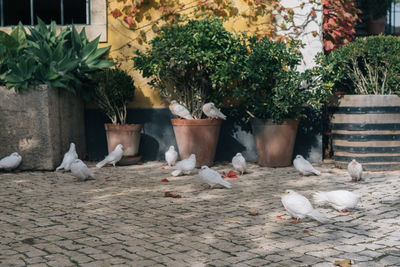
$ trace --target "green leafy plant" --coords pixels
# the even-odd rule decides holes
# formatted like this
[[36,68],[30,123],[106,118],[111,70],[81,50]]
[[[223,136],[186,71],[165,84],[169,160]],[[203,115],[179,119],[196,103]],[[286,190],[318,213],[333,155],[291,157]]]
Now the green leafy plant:
[[93,99],[103,111],[110,119],[113,124],[126,124],[127,106],[129,102],[133,101],[135,89],[134,82],[131,76],[126,73],[126,71],[119,69],[106,69],[93,73],[91,76],[91,83],[94,87],[93,94]]
[[72,92],[81,92],[85,98],[88,94],[82,90],[82,83],[88,79],[88,73],[114,65],[115,63],[104,58],[110,47],[101,48],[97,48],[99,37],[92,41],[88,40],[83,29],[79,34],[74,26],[63,28],[58,34],[56,30],[56,24],[54,21],[48,26],[38,18],[38,24],[26,31],[21,24],[13,30],[10,35],[2,32],[0,36],[0,83],[1,84],[16,90],[25,90],[42,84],[46,84],[50,87],[64,88]]
[[223,26],[221,20],[215,18],[199,20],[190,20],[185,24],[175,24],[161,28],[160,35],[150,41],[151,47],[144,52],[136,51],[134,58],[134,67],[143,72],[143,77],[151,78],[150,85],[158,89],[161,95],[169,101],[174,100],[184,104],[195,118],[202,118],[202,105],[212,100],[219,107],[222,103],[227,89],[231,84],[233,79],[225,69],[227,63],[233,64],[237,56],[241,54],[237,49],[241,50],[240,40],[227,31]]
[[[379,94],[400,94],[400,57],[398,54],[400,47],[400,42],[399,37],[378,35],[380,36],[372,36],[365,38],[360,38],[332,52],[328,55],[319,55],[318,62],[321,66],[320,70],[320,74],[325,84],[330,84],[337,91],[348,94],[374,94],[379,91]],[[365,79],[365,82],[361,89],[360,79]],[[381,88],[377,91],[376,88]]]
[[321,86],[314,70],[308,70],[302,73],[296,70],[301,58],[298,43],[293,41],[290,43],[281,43],[270,40],[266,38],[259,39],[255,38],[251,38],[242,44],[246,46],[248,51],[236,67],[235,74],[240,73],[240,79],[237,86],[233,89],[233,95],[240,100],[237,105],[233,105],[233,109],[245,116],[248,120],[252,118],[267,119],[271,119],[278,124],[287,118],[296,119],[302,116],[306,106],[321,107],[323,99],[328,95],[330,89]]

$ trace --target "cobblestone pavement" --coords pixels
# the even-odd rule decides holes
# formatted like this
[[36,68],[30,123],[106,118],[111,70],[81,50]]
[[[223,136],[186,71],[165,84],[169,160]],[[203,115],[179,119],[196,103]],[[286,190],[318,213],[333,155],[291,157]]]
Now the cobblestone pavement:
[[[235,179],[229,179],[233,189],[223,189],[203,190],[199,175],[176,177],[169,177],[170,170],[163,170],[161,162],[152,162],[141,165],[99,169],[93,168],[98,179],[80,183],[68,173],[38,172],[0,173],[0,266],[108,266],[112,265],[131,266],[332,266],[335,260],[351,259],[355,266],[400,266],[400,172],[365,173],[365,179],[359,183],[352,183],[344,170],[334,169],[331,164],[316,165],[323,172],[322,176],[299,177],[293,167],[281,168],[261,168],[254,164],[250,165],[250,173]],[[319,190],[347,189],[363,195],[358,208],[349,214],[343,215],[327,206],[316,207],[330,219],[325,225],[307,218],[300,224],[289,224],[292,220],[282,206],[280,198],[285,189],[293,189],[311,199],[312,193]],[[166,191],[181,194],[182,198],[163,197]],[[228,171],[232,165],[224,164],[212,168]],[[162,178],[168,178],[169,182],[162,182]]]

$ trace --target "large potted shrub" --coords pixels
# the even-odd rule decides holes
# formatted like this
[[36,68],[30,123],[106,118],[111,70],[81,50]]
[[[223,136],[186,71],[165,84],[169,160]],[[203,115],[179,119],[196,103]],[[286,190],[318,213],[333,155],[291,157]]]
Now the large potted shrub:
[[338,92],[338,98],[333,101],[333,116],[331,121],[334,159],[337,166],[345,168],[350,160],[355,159],[362,164],[365,170],[384,170],[400,168],[400,108],[400,71],[400,58],[397,54],[400,48],[400,41],[398,37],[388,36],[372,36],[365,38],[361,38],[356,40],[320,59],[322,78],[324,82],[333,84],[336,92]]
[[221,69],[225,62],[233,62],[233,57],[240,53],[237,52],[239,40],[225,29],[219,19],[190,20],[183,24],[172,24],[161,28],[159,36],[150,41],[150,47],[144,52],[136,51],[134,58],[134,67],[143,72],[143,77],[151,79],[149,84],[158,90],[163,97],[169,102],[176,100],[187,108],[195,120],[171,119],[181,158],[186,158],[192,153],[196,154],[196,166],[206,165],[210,166],[213,162],[221,123],[220,119],[203,119],[202,106],[206,103],[212,101],[217,107],[221,107],[227,88],[232,81]]
[[112,61],[103,59],[110,47],[97,48],[99,37],[89,42],[83,29],[79,34],[74,27],[66,27],[57,33],[55,21],[48,26],[38,18],[38,25],[31,27],[26,31],[22,25],[17,27],[9,34],[0,31],[0,124],[7,126],[0,133],[3,153],[18,151],[24,160],[21,165],[21,169],[36,169],[51,170],[58,166],[71,141],[77,145],[77,151],[80,157],[85,156],[84,105],[82,98],[88,95],[83,89],[82,84],[86,82],[89,73],[113,65]]
[[120,164],[128,164],[136,161],[135,157],[138,153],[141,134],[142,124],[126,124],[127,112],[127,107],[128,103],[134,100],[135,87],[133,78],[122,69],[114,68],[116,69],[107,69],[96,72],[91,77],[91,81],[93,85],[93,99],[110,120],[112,122],[104,124],[106,132],[108,148],[109,153],[114,150],[118,144],[122,144],[124,149],[124,155]]
[[318,79],[314,78],[313,70],[307,70],[302,73],[296,70],[297,66],[300,62],[301,55],[296,42],[285,43],[277,42],[265,38],[259,39],[252,37],[244,43],[248,52],[234,65],[240,78],[238,85],[234,90],[234,94],[241,102],[236,106],[236,110],[244,115],[251,122],[256,144],[259,166],[278,167],[291,165],[292,156],[299,120],[303,116],[306,106],[320,107],[323,89],[317,86]]
[[363,11],[366,15],[366,20],[368,32],[375,35],[385,33],[385,29],[387,13],[389,9],[392,2],[391,0],[360,0],[360,6]]

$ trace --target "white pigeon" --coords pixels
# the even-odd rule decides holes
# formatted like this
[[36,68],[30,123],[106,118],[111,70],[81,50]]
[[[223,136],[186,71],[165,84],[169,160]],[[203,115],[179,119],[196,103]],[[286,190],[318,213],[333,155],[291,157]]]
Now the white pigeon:
[[178,157],[178,153],[175,150],[174,146],[170,146],[168,151],[165,152],[165,160],[166,160],[169,167],[174,166],[176,162]]
[[177,176],[183,173],[184,174],[189,174],[195,168],[196,164],[196,158],[195,154],[191,154],[189,157],[176,163],[174,167],[172,167],[176,170],[172,172],[171,175],[176,176]]
[[321,175],[321,172],[317,170],[312,166],[310,162],[304,159],[301,155],[297,155],[295,159],[293,160],[293,164],[296,169],[297,170],[298,170],[301,175],[309,175],[313,174],[317,175]]
[[124,152],[123,150],[123,146],[122,144],[118,144],[113,151],[108,154],[103,161],[100,162],[95,165],[97,166],[95,167],[100,168],[107,164],[112,164],[115,168],[115,164],[122,158]]
[[182,105],[178,103],[176,103],[178,102],[174,100],[170,102],[169,108],[170,110],[173,115],[189,120],[193,120],[194,119],[193,117],[187,109],[187,108]]
[[63,169],[67,171],[69,171],[72,163],[75,159],[78,159],[78,156],[76,152],[75,145],[76,144],[72,143],[70,145],[69,151],[65,153],[62,161],[61,165],[56,168],[56,171],[60,170],[58,169]]
[[360,195],[350,192],[346,190],[334,190],[336,191],[322,192],[318,192],[313,195],[314,201],[317,203],[322,204],[327,203],[337,210],[342,211],[353,208],[356,206],[359,201],[361,197]]
[[363,169],[362,170],[362,165],[359,163],[354,159],[348,164],[348,172],[351,177],[353,181],[360,181],[362,177],[362,173]]
[[14,152],[8,156],[5,157],[0,160],[0,169],[10,170],[14,169],[18,167],[22,160],[22,157],[16,152]]
[[79,180],[84,181],[88,179],[90,177],[94,178],[94,176],[92,172],[90,171],[85,163],[79,159],[75,159],[71,164],[70,168],[71,170],[71,174],[79,179]]
[[282,203],[285,208],[292,217],[296,219],[296,223],[307,216],[312,218],[322,223],[327,221],[325,216],[313,208],[309,200],[300,194],[292,190],[286,190],[284,194],[281,198]]
[[246,161],[244,157],[243,157],[241,153],[237,153],[232,159],[232,164],[235,170],[239,171],[243,176],[243,174],[246,170]]
[[221,174],[218,173],[218,172],[211,169],[207,166],[202,166],[200,172],[199,170],[199,175],[203,181],[209,185],[210,187],[211,188],[216,185],[218,184],[223,186],[227,188],[231,188],[231,184],[223,179],[222,180]]
[[219,109],[215,107],[214,103],[211,102],[209,103],[204,104],[202,108],[203,112],[206,116],[210,118],[221,119],[226,120],[226,117]]

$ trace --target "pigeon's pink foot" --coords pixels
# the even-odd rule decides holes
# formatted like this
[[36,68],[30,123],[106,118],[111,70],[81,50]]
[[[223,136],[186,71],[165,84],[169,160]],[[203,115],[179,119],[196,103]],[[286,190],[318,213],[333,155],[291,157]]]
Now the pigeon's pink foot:
[[289,223],[293,224],[296,224],[301,223],[300,219],[298,219]]
[[209,185],[203,185],[204,187],[203,191],[204,190],[210,190],[213,188]]
[[343,210],[338,212],[341,214],[348,214],[353,212],[351,211],[347,210]]

